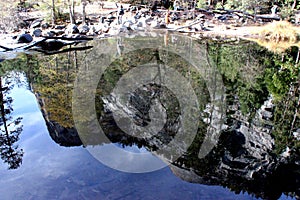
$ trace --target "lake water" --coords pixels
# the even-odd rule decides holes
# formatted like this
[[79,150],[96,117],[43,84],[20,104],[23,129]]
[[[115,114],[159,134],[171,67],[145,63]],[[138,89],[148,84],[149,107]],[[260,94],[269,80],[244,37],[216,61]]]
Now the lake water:
[[[79,49],[62,52],[56,52],[21,54],[0,63],[1,77],[1,93],[0,182],[1,199],[295,199],[299,197],[299,157],[300,137],[298,65],[295,61],[295,49],[288,50],[284,56],[274,54],[255,44],[244,41],[229,41],[195,40],[184,36],[168,34],[164,35],[156,35],[121,37],[93,41],[73,47]],[[85,47],[83,51],[79,47]]]

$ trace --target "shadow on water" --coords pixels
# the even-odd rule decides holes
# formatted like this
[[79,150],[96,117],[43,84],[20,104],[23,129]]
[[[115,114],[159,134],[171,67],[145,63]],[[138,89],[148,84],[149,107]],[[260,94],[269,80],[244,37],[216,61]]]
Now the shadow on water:
[[[299,162],[300,132],[299,109],[300,83],[298,79],[298,68],[294,61],[296,51],[292,49],[283,56],[270,53],[254,44],[242,41],[229,43],[222,43],[203,40],[199,41],[176,35],[170,35],[158,39],[162,48],[147,48],[130,51],[129,41],[136,41],[129,38],[115,38],[104,40],[98,40],[88,43],[95,47],[89,50],[68,52],[57,55],[45,56],[39,55],[33,56],[23,55],[20,59],[26,62],[25,72],[32,90],[36,95],[51,138],[60,146],[94,146],[106,143],[99,140],[92,134],[86,131],[83,142],[76,128],[72,111],[72,94],[75,82],[82,77],[78,76],[82,71],[97,75],[100,70],[102,74],[98,79],[94,100],[97,121],[110,141],[124,147],[132,147],[143,148],[152,153],[172,142],[182,124],[181,117],[182,113],[180,101],[170,89],[156,83],[145,84],[128,93],[129,97],[126,104],[114,97],[115,87],[123,76],[146,62],[155,63],[157,75],[152,76],[159,81],[166,79],[165,65],[175,70],[188,80],[197,97],[199,114],[197,134],[191,143],[178,159],[172,161],[169,155],[157,155],[171,163],[169,166],[175,175],[188,182],[210,185],[221,185],[237,193],[247,192],[259,198],[270,199],[277,199],[284,193],[292,197],[299,197]],[[10,88],[1,85],[1,125],[3,129],[1,137],[1,158],[9,164],[9,168],[16,168],[21,165],[23,153],[15,144],[22,129],[20,118],[11,118],[11,100],[6,94]],[[151,106],[158,102],[162,105],[159,112],[166,114],[166,122],[156,135],[145,131],[142,138],[129,134],[120,127],[122,120],[116,122],[113,113],[122,110],[132,119],[135,130],[148,126],[154,120],[151,116]],[[193,68],[190,60],[186,60],[165,48],[169,45],[177,46],[190,44],[185,53],[192,47],[198,54],[189,56],[200,56],[205,68],[200,71]],[[216,144],[203,159],[199,157],[199,151],[207,134],[216,135],[215,131],[219,137]],[[102,58],[108,59],[109,68],[102,68],[106,63],[101,63]],[[82,101],[86,100],[87,91],[82,91]],[[83,118],[88,127],[90,119]],[[111,52],[109,57],[101,51]],[[128,76],[127,79],[133,81],[135,77]],[[220,90],[220,80],[225,85]],[[8,125],[15,128],[8,130]]]

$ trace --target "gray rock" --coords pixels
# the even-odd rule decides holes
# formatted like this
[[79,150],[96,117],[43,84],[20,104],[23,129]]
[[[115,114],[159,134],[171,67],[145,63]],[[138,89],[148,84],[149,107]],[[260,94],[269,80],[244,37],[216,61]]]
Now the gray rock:
[[79,33],[78,27],[74,24],[69,24],[71,25],[68,25],[65,31],[66,34],[74,34]]
[[33,39],[31,35],[26,33],[20,35],[16,38],[17,42],[18,43],[29,43],[33,41]]
[[117,18],[111,14],[110,13],[107,17],[108,20],[113,20]]
[[50,32],[49,30],[46,34],[46,36],[52,37],[56,35],[55,31],[50,30]]
[[46,29],[50,27],[50,24],[46,23],[42,23],[44,24],[41,24],[41,27],[44,29]]
[[148,18],[144,17],[140,17],[142,18],[138,19],[137,24],[136,22],[137,27],[141,27],[146,28],[147,26],[147,21],[150,21],[146,19]]
[[131,27],[134,23],[132,21],[128,20],[123,23],[123,27],[128,28],[126,29],[131,29]]
[[35,20],[31,23],[30,28],[33,28],[31,29],[36,28],[41,26],[41,21],[42,23],[43,19],[37,19]]
[[160,23],[159,26],[159,28],[163,28],[161,29],[167,28],[167,25],[164,23]]
[[64,25],[57,25],[56,24],[55,29],[62,30],[66,28],[66,26]]
[[40,29],[35,29],[32,33],[33,36],[38,37],[42,36],[42,30]]
[[78,27],[79,33],[83,34],[87,34],[88,33],[90,29],[89,26],[85,25],[81,25]]
[[109,29],[110,31],[110,26],[105,25],[105,26],[102,27],[102,32],[104,33],[108,33]]
[[102,32],[102,30],[105,25],[101,24],[102,25],[95,25],[90,29],[95,33],[99,33],[101,30]]

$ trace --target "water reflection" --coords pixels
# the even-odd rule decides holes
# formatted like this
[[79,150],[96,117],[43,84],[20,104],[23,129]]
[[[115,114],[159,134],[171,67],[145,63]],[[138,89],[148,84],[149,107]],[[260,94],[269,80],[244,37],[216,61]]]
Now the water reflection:
[[[270,53],[252,43],[236,43],[223,44],[204,41],[193,41],[199,49],[199,54],[204,56],[205,63],[216,64],[216,70],[206,74],[195,71],[184,61],[177,59],[173,54],[160,51],[160,57],[169,58],[168,66],[178,71],[189,80],[198,98],[200,114],[197,134],[186,152],[169,166],[175,175],[188,182],[210,185],[220,185],[228,188],[236,193],[247,192],[257,197],[268,199],[278,199],[283,193],[296,198],[299,194],[299,142],[298,138],[299,122],[299,92],[298,70],[293,62],[294,52],[287,53],[285,58]],[[96,98],[95,102],[97,122],[101,126],[108,138],[126,151],[130,148],[141,148],[148,153],[160,148],[171,141],[180,126],[180,105],[172,92],[167,88],[154,84],[145,85],[130,93],[130,99],[129,104],[120,104],[112,99],[112,92],[120,78],[130,70],[139,65],[140,60],[152,59],[153,54],[157,53],[156,49],[147,49],[143,51],[133,51],[131,55],[126,54],[126,38],[103,41],[94,41],[90,44],[96,48],[82,52],[70,52],[52,56],[24,58],[31,67],[30,72],[26,69],[28,78],[40,106],[47,129],[53,141],[62,146],[81,146],[82,142],[74,125],[74,117],[72,113],[72,93],[78,69],[95,72],[91,64],[102,66],[98,58],[106,55],[97,53],[97,47],[114,44],[116,49],[108,49],[118,57],[103,74],[96,89]],[[118,126],[113,116],[114,109],[122,109],[131,114],[135,124],[144,127],[152,121],[149,115],[153,101],[158,95],[168,117],[165,126],[160,130],[161,134],[156,137],[150,135],[140,138],[132,136]],[[208,127],[215,127],[215,123],[220,126],[218,130],[220,134],[218,145],[204,158],[199,158],[199,150],[207,132]],[[217,82],[215,78],[217,73],[221,74],[222,81],[226,89],[224,103],[219,105],[211,101],[211,90],[216,97],[222,97],[217,89]],[[102,155],[111,158],[111,145],[92,137],[83,143],[89,148],[106,148],[107,153]],[[169,36],[167,45],[178,44],[191,40],[174,36]],[[110,161],[117,165],[125,165],[119,162],[119,157]],[[224,123],[220,125],[220,121],[215,118],[224,119]],[[170,155],[157,155],[166,159]],[[82,119],[89,125],[90,119]],[[121,46],[123,51],[118,53]],[[83,90],[82,97],[86,95]]]
[[22,149],[16,144],[23,129],[22,124],[21,126],[22,117],[16,117],[13,113],[13,98],[9,95],[10,91],[14,86],[13,80],[7,77],[3,80],[0,76],[0,109],[1,115],[0,124],[1,128],[0,141],[0,154],[1,158],[4,162],[8,164],[8,169],[17,169],[22,163],[22,158],[24,153]]

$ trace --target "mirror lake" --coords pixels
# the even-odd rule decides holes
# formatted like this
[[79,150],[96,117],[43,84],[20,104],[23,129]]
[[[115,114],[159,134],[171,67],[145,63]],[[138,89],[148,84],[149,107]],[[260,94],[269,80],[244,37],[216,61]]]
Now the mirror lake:
[[6,55],[0,65],[1,130],[0,141],[0,191],[2,199],[294,199],[299,198],[300,162],[300,129],[299,113],[300,99],[299,64],[295,61],[298,49],[293,47],[281,55],[273,53],[255,43],[242,40],[217,41],[208,39],[198,40],[185,36],[174,34],[121,37],[94,40],[79,44],[84,50],[66,49],[62,51],[44,53],[34,52]]

